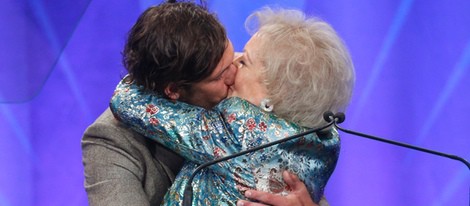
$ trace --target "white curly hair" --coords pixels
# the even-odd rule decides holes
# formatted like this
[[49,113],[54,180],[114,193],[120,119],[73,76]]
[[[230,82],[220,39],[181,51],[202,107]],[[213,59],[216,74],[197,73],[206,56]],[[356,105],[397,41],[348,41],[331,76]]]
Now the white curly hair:
[[312,128],[324,125],[323,115],[324,111],[344,112],[351,99],[355,76],[354,68],[348,51],[342,40],[331,26],[326,22],[314,17],[308,17],[299,10],[277,9],[266,7],[249,15],[245,23],[245,27],[249,33],[259,35],[262,42],[260,48],[257,49],[257,54],[265,66],[263,72],[270,102],[274,107],[273,112],[281,117],[294,122],[302,126]]

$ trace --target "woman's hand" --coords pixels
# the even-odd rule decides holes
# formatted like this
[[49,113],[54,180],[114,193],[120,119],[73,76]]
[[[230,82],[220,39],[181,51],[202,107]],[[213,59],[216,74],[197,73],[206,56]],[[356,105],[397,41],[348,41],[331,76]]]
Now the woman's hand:
[[267,205],[278,206],[319,206],[314,203],[310,196],[304,183],[299,180],[297,176],[286,171],[283,171],[283,177],[285,182],[292,190],[288,195],[284,196],[253,190],[249,190],[245,192],[245,196],[251,199],[260,201],[262,203],[257,203],[244,200],[240,200],[237,202],[237,206],[263,206]]

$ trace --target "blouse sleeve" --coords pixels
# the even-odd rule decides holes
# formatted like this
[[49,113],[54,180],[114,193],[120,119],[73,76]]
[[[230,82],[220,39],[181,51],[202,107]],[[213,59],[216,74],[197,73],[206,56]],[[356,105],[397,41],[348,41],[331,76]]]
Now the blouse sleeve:
[[115,117],[136,131],[164,145],[182,156],[186,159],[200,164],[240,150],[239,143],[228,131],[219,112],[213,110],[209,110],[177,101],[173,102],[154,93],[146,92],[140,87],[132,83],[128,83],[122,80],[117,87],[110,102],[110,107]]

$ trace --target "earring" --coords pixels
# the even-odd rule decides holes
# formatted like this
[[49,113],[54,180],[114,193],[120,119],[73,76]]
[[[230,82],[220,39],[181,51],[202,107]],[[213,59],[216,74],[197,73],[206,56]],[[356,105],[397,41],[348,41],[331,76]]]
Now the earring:
[[270,99],[264,98],[263,100],[262,98],[260,105],[261,109],[262,109],[267,112],[271,112],[272,111],[274,106],[270,103]]

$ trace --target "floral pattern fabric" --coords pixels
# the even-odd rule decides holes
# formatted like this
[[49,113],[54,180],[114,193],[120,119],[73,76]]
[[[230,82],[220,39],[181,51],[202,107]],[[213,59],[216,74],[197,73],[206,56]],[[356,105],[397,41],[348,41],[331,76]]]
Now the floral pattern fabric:
[[[238,97],[232,97],[224,100],[212,110],[208,110],[181,102],[173,102],[153,93],[145,92],[141,87],[123,80],[117,87],[110,103],[110,107],[117,118],[132,128],[145,136],[157,141],[184,157],[187,161],[166,196],[163,205],[181,205],[184,188],[189,177],[198,165],[292,135],[308,130],[271,113],[265,112],[258,107]],[[193,180],[193,205],[235,205],[238,199],[244,199],[243,192],[249,189],[253,189],[283,194],[288,193],[289,188],[282,180],[282,171],[288,170],[298,175],[307,187],[314,201],[318,203],[323,194],[325,186],[335,167],[339,155],[340,143],[338,132],[333,129],[328,134],[320,137],[315,134],[308,135],[276,145],[229,160],[221,162],[200,171]]]

